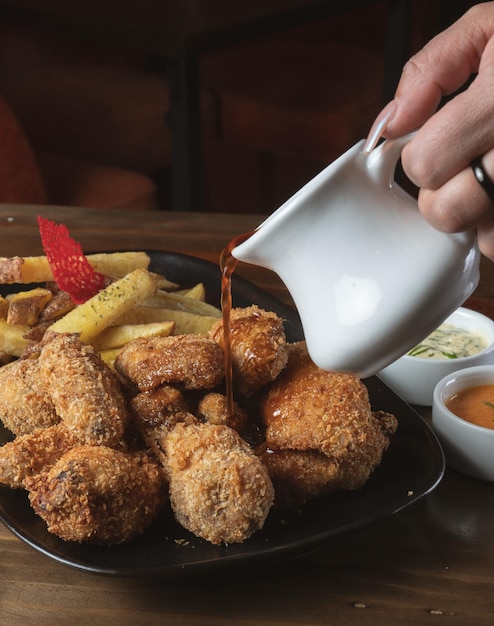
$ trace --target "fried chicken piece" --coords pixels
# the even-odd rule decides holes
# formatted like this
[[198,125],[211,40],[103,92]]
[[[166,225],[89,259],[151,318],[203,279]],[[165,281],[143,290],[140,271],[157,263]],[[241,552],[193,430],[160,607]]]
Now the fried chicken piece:
[[39,357],[40,375],[50,395],[57,413],[81,444],[117,446],[121,442],[129,416],[123,392],[115,375],[103,361],[93,347],[82,344],[76,335],[54,335],[43,347]]
[[209,393],[200,400],[197,411],[200,419],[209,423],[219,425],[226,425],[238,432],[242,434],[247,425],[248,419],[247,412],[234,401],[234,411],[231,416],[228,406],[228,401],[225,395],[218,393]]
[[178,420],[176,415],[188,411],[188,404],[182,392],[177,388],[171,385],[164,385],[160,387],[139,393],[130,400],[130,405],[133,418],[139,430],[143,431],[158,427],[164,426],[169,430]]
[[140,391],[146,391],[164,384],[175,384],[184,389],[208,389],[213,388],[221,382],[224,376],[224,354],[220,347],[213,341],[204,336],[188,334],[184,335],[135,339],[127,344],[120,352],[115,363],[116,370],[125,378],[136,384]]
[[[326,472],[331,479],[321,487],[321,494],[333,489],[357,489],[364,484],[381,461],[382,456],[389,444],[390,437],[397,428],[397,418],[388,414],[377,414],[372,412],[366,387],[358,378],[350,374],[324,371],[316,366],[309,357],[305,343],[291,345],[288,365],[282,374],[271,386],[262,402],[261,410],[266,429],[266,444],[268,449],[276,451],[318,451],[326,456],[330,465]],[[307,465],[308,457],[304,457],[302,474],[308,477],[307,499],[313,496],[313,479]],[[290,485],[298,481],[297,488],[300,492],[300,478],[292,478],[291,470],[286,472],[286,479]],[[314,473],[320,472],[321,457],[316,457],[314,467]],[[333,472],[333,465],[337,466],[337,471]]]
[[398,424],[397,419],[394,415],[382,410],[373,411],[374,418],[378,420],[381,429],[383,434],[390,438],[394,435],[397,429]]
[[181,391],[171,385],[164,385],[151,390],[141,392],[129,401],[133,421],[144,440],[145,444],[150,448],[161,463],[165,465],[164,453],[161,443],[168,433],[180,421],[196,421],[195,416],[189,413],[187,403]]
[[[276,378],[286,365],[287,359],[286,339],[282,320],[275,313],[265,311],[254,305],[249,307],[232,309],[230,317],[231,347],[233,378],[235,386],[239,392],[247,397],[252,395],[265,385]],[[219,320],[210,330],[210,335],[224,350],[223,321]]]
[[228,426],[199,423],[178,423],[164,439],[162,444],[166,454],[166,473],[168,478],[170,502],[178,522],[197,536],[204,538],[214,544],[242,542],[263,526],[274,499],[274,489],[265,467],[244,440]]
[[34,359],[20,359],[0,368],[0,387],[3,391],[0,395],[0,419],[6,428],[16,436],[28,434],[39,428],[46,428],[60,421],[59,417],[56,413],[54,405],[49,396],[48,391],[40,375],[38,362]]
[[318,497],[335,488],[336,481],[339,477],[340,473],[339,465],[321,452],[314,450],[305,451],[289,450],[274,450],[264,449],[260,454],[260,458],[266,467],[271,478],[275,489],[275,504],[277,508],[286,509],[295,509],[302,506],[312,499]]
[[47,428],[40,428],[31,433],[22,435],[0,447],[0,483],[13,488],[25,488],[25,480],[51,467],[69,450],[77,444],[76,440],[67,428],[63,422]]
[[163,476],[157,464],[144,453],[127,453],[103,446],[79,446],[71,449],[50,469],[25,480],[30,502],[35,511],[46,523],[49,531],[67,541],[84,542],[102,545],[112,545],[126,541],[142,533],[157,517],[166,499],[166,491]]
[[336,490],[352,490],[358,488],[367,481],[371,472],[368,465],[361,465],[359,456],[338,462],[323,453],[316,450],[301,451],[297,450],[274,450],[265,449],[258,454],[267,468],[275,489],[275,503],[278,508],[289,509],[295,509],[300,507],[315,498]]

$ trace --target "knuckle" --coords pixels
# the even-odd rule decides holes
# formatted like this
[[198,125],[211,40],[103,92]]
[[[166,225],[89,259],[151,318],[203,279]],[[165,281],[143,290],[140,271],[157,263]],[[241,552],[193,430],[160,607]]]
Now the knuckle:
[[415,185],[421,188],[432,190],[437,189],[441,182],[441,178],[438,169],[434,164],[434,160],[430,158],[427,154],[421,154],[420,150],[415,150],[411,143],[403,153],[402,158],[403,169],[405,173]]
[[419,195],[419,208],[424,217],[433,227],[442,232],[449,233],[455,233],[463,231],[469,226],[466,221],[463,214],[462,207],[453,201],[440,190],[436,192],[424,193],[422,189]]

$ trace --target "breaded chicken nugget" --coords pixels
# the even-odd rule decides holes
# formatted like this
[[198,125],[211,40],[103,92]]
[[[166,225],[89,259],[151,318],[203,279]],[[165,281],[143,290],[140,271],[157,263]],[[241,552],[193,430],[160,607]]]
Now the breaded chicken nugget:
[[[382,455],[389,445],[389,439],[397,427],[397,420],[393,415],[372,412],[366,387],[358,378],[350,374],[323,371],[311,361],[304,343],[291,345],[288,365],[282,374],[271,386],[262,402],[261,410],[266,429],[266,448],[276,451],[316,451],[326,455],[329,463],[328,469],[331,480],[320,489],[325,492],[331,489],[355,489],[361,487],[381,461]],[[313,479],[307,465],[308,457],[303,457],[302,473],[309,477],[307,498],[313,491],[311,485]],[[321,458],[311,457],[315,464],[315,472],[320,472]],[[294,480],[287,471],[286,476],[289,483]],[[338,472],[333,472],[333,464],[337,466]],[[289,455],[283,455],[285,464]],[[270,464],[278,463],[275,457]],[[300,485],[299,476],[297,490]]]
[[162,465],[165,465],[164,452],[162,446],[163,439],[178,422],[185,421],[196,421],[196,417],[189,413],[187,403],[181,391],[169,385],[164,385],[152,390],[141,392],[130,400],[130,405],[132,418],[146,445],[150,448]]
[[[232,309],[230,319],[232,367],[234,384],[238,391],[247,397],[253,394],[266,384],[275,379],[285,366],[287,361],[287,354],[286,339],[282,320],[275,313],[262,310],[258,306],[254,305],[249,307]],[[210,335],[224,350],[223,321],[219,320],[210,330]]]
[[177,388],[171,385],[164,385],[160,387],[139,393],[130,400],[130,405],[133,419],[140,431],[144,431],[150,429],[160,426],[164,426],[169,429],[177,422],[176,415],[188,411],[188,405],[182,392]]
[[259,459],[241,437],[227,426],[198,423],[178,423],[165,438],[162,444],[166,454],[166,472],[169,483],[170,502],[178,522],[197,536],[204,538],[214,544],[242,542],[263,526],[274,499],[274,490],[266,469]]
[[0,368],[0,419],[6,428],[17,436],[30,433],[39,428],[46,428],[60,421],[43,380],[39,373],[39,365],[36,359],[20,359]]
[[248,413],[240,407],[235,401],[234,404],[234,411],[231,416],[228,406],[228,400],[225,395],[218,393],[209,393],[200,400],[197,411],[199,418],[211,424],[226,425],[238,432],[241,433],[245,430],[248,420]]
[[372,413],[367,389],[359,378],[351,374],[326,371],[319,368],[313,363],[308,354],[304,342],[291,347],[288,367],[271,386],[262,403],[262,415],[267,428],[266,433],[266,441],[269,448],[276,449],[318,450],[339,460],[358,454],[363,459],[364,449],[370,448],[380,457],[383,447],[387,446],[388,440]]
[[311,500],[337,488],[340,476],[339,464],[322,453],[315,450],[304,451],[290,450],[280,450],[274,451],[266,449],[259,456],[265,465],[272,480],[275,490],[275,504],[277,508],[288,509],[296,509]]
[[26,478],[31,477],[51,467],[69,450],[77,444],[76,440],[67,428],[63,422],[45,429],[42,428],[25,435],[20,436],[0,447],[0,483],[13,488],[24,488]]
[[116,376],[102,360],[92,346],[82,344],[76,335],[54,335],[52,339],[43,346],[39,357],[40,375],[50,395],[57,413],[72,433],[83,444],[116,446],[121,442],[128,419],[128,412],[122,390]]
[[224,354],[220,347],[212,340],[200,335],[184,335],[135,339],[127,344],[120,352],[115,363],[116,370],[125,378],[131,381],[142,391],[146,391],[164,384],[176,384],[185,389],[206,389],[213,388],[221,382],[224,376]]
[[129,454],[103,446],[79,446],[71,449],[49,470],[25,480],[30,502],[35,511],[46,523],[49,531],[67,541],[84,542],[106,545],[121,543],[142,533],[156,518],[166,499],[166,491],[162,474],[157,464],[144,453]]

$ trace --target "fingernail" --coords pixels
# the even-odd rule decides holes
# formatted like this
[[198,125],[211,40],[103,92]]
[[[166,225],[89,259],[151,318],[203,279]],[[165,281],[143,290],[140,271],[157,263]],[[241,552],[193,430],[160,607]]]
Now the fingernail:
[[379,114],[373,124],[367,138],[362,151],[365,154],[370,153],[376,146],[383,133],[389,124],[395,113],[397,105],[395,101],[393,100],[387,104]]

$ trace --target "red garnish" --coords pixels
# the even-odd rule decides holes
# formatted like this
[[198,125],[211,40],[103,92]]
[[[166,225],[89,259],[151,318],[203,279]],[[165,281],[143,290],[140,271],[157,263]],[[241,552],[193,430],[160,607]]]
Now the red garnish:
[[59,288],[69,294],[74,303],[81,304],[99,292],[105,285],[105,275],[95,271],[85,256],[79,243],[72,239],[66,226],[62,224],[58,224],[45,218],[38,216],[39,229],[43,247],[55,280]]

